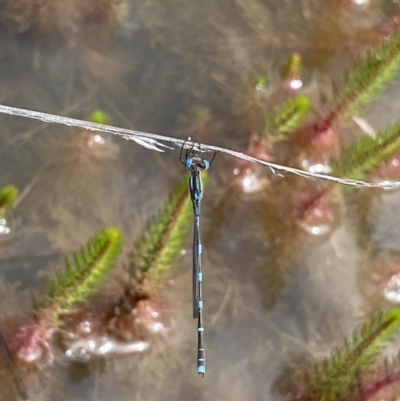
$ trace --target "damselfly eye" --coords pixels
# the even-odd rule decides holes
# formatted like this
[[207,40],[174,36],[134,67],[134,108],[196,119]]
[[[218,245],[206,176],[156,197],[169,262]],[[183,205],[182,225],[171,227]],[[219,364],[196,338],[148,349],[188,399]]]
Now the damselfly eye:
[[208,170],[210,166],[210,164],[208,160],[203,160],[201,164],[201,168],[204,170]]
[[185,165],[187,169],[190,169],[193,161],[193,158],[187,158],[185,161]]

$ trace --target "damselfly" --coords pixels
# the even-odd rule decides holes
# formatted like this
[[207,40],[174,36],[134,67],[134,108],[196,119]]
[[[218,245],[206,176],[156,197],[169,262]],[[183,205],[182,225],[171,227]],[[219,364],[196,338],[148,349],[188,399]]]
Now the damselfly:
[[194,219],[193,234],[193,259],[192,282],[193,312],[193,318],[198,320],[198,339],[197,362],[198,373],[203,377],[205,373],[205,352],[203,342],[203,336],[204,332],[202,310],[203,312],[202,283],[203,277],[201,263],[202,246],[200,236],[200,204],[203,194],[203,186],[201,176],[201,171],[208,169],[215,157],[216,153],[212,157],[211,161],[204,159],[199,145],[199,151],[195,151],[194,144],[190,148],[186,149],[184,154],[184,145],[181,147],[180,160],[190,172],[189,185],[191,199],[193,206]]

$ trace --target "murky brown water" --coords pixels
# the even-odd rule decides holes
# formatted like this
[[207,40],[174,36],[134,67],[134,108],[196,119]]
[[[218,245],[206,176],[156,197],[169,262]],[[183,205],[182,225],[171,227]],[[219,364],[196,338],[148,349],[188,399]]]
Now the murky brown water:
[[[54,367],[25,377],[32,400],[254,400],[281,399],[280,389],[292,368],[325,356],[353,330],[376,302],[367,261],[371,247],[396,254],[399,248],[398,192],[388,192],[381,196],[349,194],[340,207],[340,221],[331,234],[318,238],[304,232],[283,204],[304,181],[274,178],[264,191],[254,194],[243,194],[237,186],[233,189],[235,161],[218,154],[210,172],[210,185],[203,198],[204,285],[207,374],[203,380],[196,376],[196,326],[191,317],[191,254],[183,257],[168,296],[173,299],[175,327],[169,337],[146,354],[106,358],[85,364],[69,362],[60,354]],[[270,91],[265,104],[274,108],[284,96],[281,66],[292,52],[303,54],[304,93],[308,94],[318,107],[321,96],[331,97],[331,80],[341,80],[344,70],[375,41],[378,27],[397,10],[393,1],[363,2],[314,0],[225,0],[221,1],[129,0],[116,22],[105,21],[85,31],[83,23],[72,11],[63,11],[73,21],[65,25],[53,24],[39,33],[37,25],[17,35],[12,10],[0,32],[0,103],[85,119],[96,109],[103,109],[111,116],[111,124],[165,135],[187,137],[188,117],[195,106],[209,109],[211,123],[198,140],[237,149],[245,149],[252,129],[252,119],[244,112],[248,87],[257,75],[268,75]],[[12,183],[25,193],[16,210],[17,225],[12,241],[0,251],[0,312],[5,321],[30,312],[30,291],[39,289],[45,273],[62,265],[61,256],[77,249],[103,226],[115,225],[125,234],[125,253],[158,211],[182,173],[177,151],[157,154],[130,142],[112,138],[106,152],[95,155],[86,149],[82,133],[62,127],[0,116],[0,187]],[[369,124],[382,128],[397,119],[398,82],[368,110]],[[12,387],[0,394],[1,400],[17,399]],[[0,380],[10,382],[8,370],[2,365]]]

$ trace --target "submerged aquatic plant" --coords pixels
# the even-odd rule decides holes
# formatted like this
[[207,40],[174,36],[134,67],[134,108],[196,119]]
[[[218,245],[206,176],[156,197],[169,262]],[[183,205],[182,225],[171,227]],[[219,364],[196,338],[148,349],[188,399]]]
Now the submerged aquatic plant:
[[18,196],[18,189],[12,185],[10,185],[0,189],[0,235],[6,235],[10,234],[11,230],[10,221],[10,215],[12,211]]
[[[256,148],[249,146],[247,153],[257,158],[267,161],[276,160],[279,154],[275,146],[276,142],[288,142],[291,147],[289,158],[293,160],[293,152],[299,152],[299,164],[310,173],[332,173],[331,164],[335,164],[334,176],[347,178],[339,183],[350,180],[361,181],[366,176],[352,175],[348,174],[344,166],[348,157],[355,158],[355,154],[360,155],[360,148],[352,147],[351,152],[340,155],[340,151],[343,146],[341,137],[337,124],[358,112],[394,80],[400,68],[400,33],[392,31],[392,35],[361,59],[346,76],[342,87],[336,88],[331,106],[325,117],[318,117],[311,121],[307,121],[307,125],[303,123],[311,108],[311,101],[307,96],[303,95],[288,99],[283,105],[275,109],[274,115],[270,118],[266,105],[266,99],[257,99],[251,103],[256,111],[256,122],[262,114],[265,120],[264,132],[252,132],[251,139],[255,134],[260,137],[259,144]],[[286,75],[298,75],[301,63],[301,56],[293,55],[288,61],[285,67]],[[373,165],[377,168],[385,160],[382,152],[380,163],[376,157],[369,167]],[[257,168],[249,163],[245,170],[255,173]],[[390,148],[396,150],[396,145],[392,140]],[[341,161],[337,163],[333,160],[340,157]],[[253,120],[249,112],[249,121]],[[356,164],[361,162],[358,157]],[[269,157],[265,157],[266,152]]]
[[302,65],[302,56],[298,53],[294,53],[289,56],[284,67],[284,74],[287,84],[287,86],[290,91],[294,91],[299,89],[302,87],[303,83],[301,79]]
[[7,219],[9,214],[12,210],[15,202],[18,196],[18,189],[12,185],[10,185],[0,189],[0,220],[4,219],[5,220]]
[[346,150],[342,154],[334,169],[335,174],[343,175],[355,179],[363,179],[369,173],[373,173],[398,152],[400,151],[400,122],[382,132],[377,132],[374,137],[363,137],[359,139]]
[[[334,123],[357,113],[393,80],[400,70],[400,33],[396,32],[375,49],[371,50],[365,58],[361,59],[347,75],[342,89],[336,89],[334,104],[327,117],[315,123],[316,131],[314,135],[321,136],[332,135],[338,135],[338,130],[332,127]],[[383,167],[385,163],[397,154],[400,150],[400,132],[399,123],[397,123],[382,132],[378,132],[371,136],[362,136],[337,155],[330,162],[330,168],[333,175],[343,177],[357,181],[365,180]],[[319,141],[315,151],[320,152],[322,145]],[[335,188],[331,185],[327,187],[326,192],[331,192]],[[311,198],[315,195],[311,194]]]
[[[363,135],[344,150],[341,142],[340,123],[353,113],[358,112],[392,81],[400,69],[400,43],[399,34],[395,33],[357,63],[353,70],[348,73],[342,89],[336,89],[336,97],[325,117],[310,117],[304,125],[302,121],[293,127],[293,131],[279,138],[288,142],[287,158],[291,161],[298,159],[303,168],[307,168],[313,172],[328,172],[337,177],[344,177],[360,182],[370,179],[376,180],[376,174],[384,167],[386,162],[392,158],[398,164],[398,154],[400,150],[400,131],[398,123],[381,132],[377,132],[372,136]],[[296,232],[295,237],[280,233],[281,237],[290,239],[287,243],[283,241],[271,263],[270,252],[263,262],[261,269],[267,270],[270,278],[270,265],[276,265],[277,275],[282,277],[278,291],[282,290],[287,275],[304,246],[304,231],[310,236],[325,239],[338,224],[340,206],[343,199],[342,187],[335,186],[329,183],[317,183],[289,180],[288,184],[282,183],[274,186],[273,192],[279,194],[274,206],[283,217],[291,232]],[[268,150],[275,159],[282,154],[282,147],[274,147],[274,129],[266,130],[271,145]],[[288,110],[295,109],[295,99],[287,100]],[[282,268],[282,256],[287,254],[287,246],[291,251],[290,257],[285,256],[286,264]],[[307,151],[314,152],[312,163],[307,158]],[[276,299],[276,292],[269,302],[268,307],[272,306]],[[275,118],[276,123],[282,122],[285,127],[285,118]],[[282,109],[282,116],[286,116],[286,105]],[[274,120],[267,120],[272,128]],[[268,226],[268,232],[276,232]],[[382,173],[379,177],[387,178]],[[278,273],[278,269],[286,270]],[[263,290],[267,292],[272,292],[268,289]],[[309,100],[307,107],[310,108]],[[300,227],[301,231],[295,229]]]
[[394,32],[391,36],[386,39],[376,48],[370,51],[367,56],[359,61],[345,77],[345,81],[342,87],[336,89],[335,100],[335,105],[328,117],[326,121],[332,123],[333,119],[348,117],[357,113],[361,107],[371,102],[374,97],[391,83],[399,72],[400,60],[400,32]]
[[256,91],[261,92],[265,92],[267,89],[269,85],[269,82],[266,76],[260,75],[253,80],[253,86]]
[[192,204],[188,195],[186,175],[177,185],[160,215],[141,238],[131,256],[130,264],[127,269],[134,281],[125,284],[124,293],[101,311],[93,309],[90,318],[86,318],[85,305],[90,295],[95,293],[114,267],[116,259],[121,250],[122,234],[115,228],[108,228],[100,232],[84,247],[73,256],[73,264],[66,259],[64,272],[55,272],[54,277],[48,280],[39,299],[35,301],[35,323],[21,328],[16,336],[18,343],[17,357],[25,361],[45,365],[52,363],[54,356],[49,342],[53,335],[62,328],[63,333],[71,330],[71,322],[82,319],[95,319],[98,323],[83,335],[71,333],[66,340],[70,344],[66,352],[67,357],[85,359],[92,355],[104,355],[105,346],[112,353],[129,353],[143,351],[149,347],[149,336],[155,334],[165,334],[169,329],[166,316],[164,303],[157,300],[157,290],[161,282],[169,277],[181,252],[190,220]]
[[[181,248],[179,244],[184,239],[184,235],[178,230],[180,218],[182,219],[182,227],[185,228],[183,213],[176,215],[182,204],[178,202],[172,204],[172,199],[157,222],[152,225],[148,232],[138,246],[131,258],[130,271],[137,282],[130,290],[133,295],[133,300],[129,307],[129,314],[135,307],[138,314],[132,319],[137,322],[136,316],[144,316],[143,312],[139,311],[139,306],[154,296],[148,288],[152,289],[169,275],[173,268],[173,261],[179,254]],[[303,119],[310,109],[310,101],[306,96],[289,100],[277,113],[273,122],[279,140],[288,140],[290,134],[300,127]],[[59,301],[55,291],[50,293],[48,304],[42,309],[46,312],[46,306],[50,308],[50,315],[56,320],[64,313],[69,313],[74,310],[73,306],[80,297],[68,296],[68,292],[71,287],[71,294],[80,294],[77,290],[67,284],[61,283],[68,290],[66,295],[61,292],[60,298],[63,302]],[[154,149],[159,149],[159,141],[168,140],[164,138],[147,135],[139,132],[135,133],[108,128],[110,132],[117,133],[123,136],[133,136],[138,143]],[[338,166],[338,174],[349,178],[357,168],[364,174],[377,167],[379,163],[375,163],[372,167],[361,157],[357,157],[351,168],[344,167],[342,172]],[[333,368],[322,374],[323,384],[332,382],[337,376],[341,376],[345,370],[351,363],[343,357],[343,361],[338,362],[338,374]],[[283,171],[296,172],[300,175],[321,178],[325,176],[312,172],[308,173],[282,166],[276,165],[268,161],[262,164],[270,167],[278,174]],[[301,206],[305,205],[304,209],[315,207],[329,191],[323,188],[317,195],[305,200]],[[356,185],[360,184],[357,177],[352,178],[356,181],[328,179],[333,181]],[[190,201],[187,195],[187,185],[179,196],[185,199],[190,212]],[[344,108],[336,108],[335,113],[335,118],[340,115],[345,115]],[[85,125],[97,131],[101,128],[95,125]],[[353,101],[357,105],[365,104],[365,101]],[[103,124],[105,120],[95,120],[95,124]],[[252,162],[260,162],[254,158],[246,158]],[[349,98],[347,111],[352,109]],[[176,140],[168,138],[171,143],[180,143]],[[86,295],[86,289],[82,291],[84,299]],[[251,156],[259,157],[260,153],[256,153]],[[266,86],[262,83],[258,83],[261,88]],[[358,350],[364,349],[359,343]],[[320,399],[325,396],[321,395],[316,392]],[[362,358],[359,366],[365,362]],[[237,156],[237,152],[229,152]],[[351,97],[356,93],[351,91]],[[127,299],[126,293],[123,300]],[[347,104],[344,100],[341,104]],[[354,344],[352,348],[358,348]],[[384,159],[382,155],[380,162]],[[40,118],[45,118],[42,114]]]
[[372,367],[372,365],[400,328],[400,310],[396,309],[392,309],[380,315],[364,325],[358,332],[354,334],[352,340],[346,340],[342,346],[334,351],[329,359],[316,365],[313,372],[305,375],[304,381],[305,387],[301,399],[313,401],[335,401],[353,399],[357,391],[362,392],[358,387],[360,377]]
[[99,310],[92,309],[86,318],[86,312],[78,313],[78,328],[82,322],[97,320],[83,333],[70,335],[66,340],[69,344],[66,354],[71,358],[88,359],[93,356],[116,353],[120,354],[142,352],[148,349],[154,336],[163,336],[170,331],[171,321],[170,314],[166,309],[166,302],[160,294],[160,288],[171,276],[173,270],[176,266],[177,259],[181,253],[190,221],[192,205],[188,193],[187,176],[185,175],[177,184],[160,214],[144,233],[131,251],[129,264],[126,268],[130,278],[124,284],[124,293]]
[[101,231],[84,247],[80,251],[75,253],[73,259],[73,267],[67,259],[65,262],[65,268],[64,272],[56,272],[53,278],[48,280],[41,295],[41,301],[38,305],[38,314],[56,324],[61,315],[72,312],[74,306],[79,302],[85,302],[92,293],[96,292],[101,284],[103,284],[107,277],[114,267],[116,259],[120,253],[122,245],[122,235],[118,229],[114,228],[108,228]]
[[93,111],[91,115],[90,116],[90,121],[95,123],[97,124],[101,124],[105,125],[109,124],[109,116],[102,110],[98,109],[94,111]]
[[[138,283],[149,282],[153,285],[170,275],[177,258],[181,252],[191,218],[192,206],[188,192],[187,176],[184,176],[179,182],[174,189],[163,210],[157,219],[147,230],[137,244],[131,255],[130,262],[128,270]],[[207,174],[203,173],[204,186],[207,185]]]
[[311,106],[311,102],[308,96],[300,95],[286,101],[283,105],[276,109],[274,115],[270,118],[266,117],[266,127],[267,133],[271,136],[273,140],[283,141],[288,139],[289,135],[294,132],[299,128],[304,119],[309,113]]
[[16,337],[20,344],[17,354],[19,358],[28,362],[41,362],[44,358],[46,363],[52,363],[53,357],[49,341],[53,335],[62,325],[62,316],[71,313],[76,310],[77,305],[86,301],[90,295],[97,291],[115,265],[115,261],[121,250],[122,236],[119,230],[115,228],[108,228],[101,231],[82,249],[74,254],[73,265],[66,259],[64,272],[56,272],[54,277],[48,280],[39,299],[35,301],[35,324],[22,327]]

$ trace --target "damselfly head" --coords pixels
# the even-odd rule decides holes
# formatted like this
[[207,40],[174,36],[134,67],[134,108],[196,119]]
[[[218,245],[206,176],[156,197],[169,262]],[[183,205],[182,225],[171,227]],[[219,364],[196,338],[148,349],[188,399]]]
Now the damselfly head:
[[191,166],[195,167],[201,170],[206,170],[208,169],[210,165],[209,161],[199,157],[195,157],[191,159]]
[[204,170],[208,170],[210,166],[210,162],[207,160],[203,160],[199,163],[199,167]]
[[187,158],[184,163],[186,168],[189,169],[193,168],[191,167],[197,168],[201,170],[208,170],[210,163],[208,160],[203,159],[200,157],[196,155],[195,156]]

